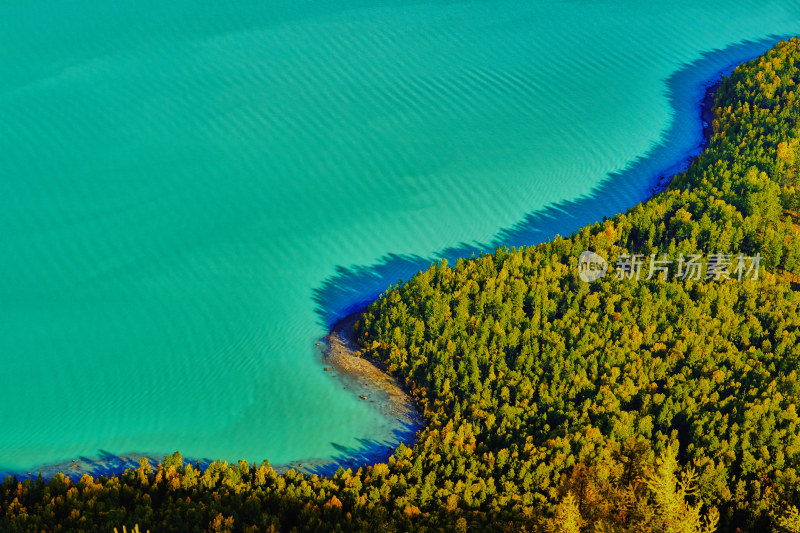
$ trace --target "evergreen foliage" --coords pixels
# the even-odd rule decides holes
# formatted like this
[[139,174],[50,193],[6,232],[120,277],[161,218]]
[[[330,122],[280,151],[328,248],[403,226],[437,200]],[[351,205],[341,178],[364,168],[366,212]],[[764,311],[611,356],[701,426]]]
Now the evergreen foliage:
[[[325,478],[290,471],[280,476],[266,462],[260,465],[214,463],[201,472],[175,453],[154,470],[146,463],[117,477],[20,481],[10,476],[0,487],[0,531],[93,531],[134,524],[153,531],[467,531],[639,532],[800,531],[800,439],[799,300],[794,283],[800,270],[799,193],[800,40],[792,39],[737,69],[720,84],[710,146],[663,193],[611,219],[535,247],[504,249],[450,265],[444,260],[385,293],[364,312],[355,329],[365,355],[381,361],[406,384],[428,422],[413,447],[399,446],[389,461]],[[610,274],[590,284],[578,278],[578,255],[593,250],[613,265],[627,254],[643,254],[643,259],[718,254],[763,256],[759,279],[619,279]]]

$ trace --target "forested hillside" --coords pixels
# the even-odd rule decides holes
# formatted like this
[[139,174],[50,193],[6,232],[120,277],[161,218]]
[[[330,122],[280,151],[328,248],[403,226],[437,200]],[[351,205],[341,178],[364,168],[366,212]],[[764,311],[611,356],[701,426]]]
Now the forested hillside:
[[[800,449],[799,296],[793,284],[800,269],[800,234],[797,229],[800,103],[795,91],[800,78],[800,40],[793,39],[735,70],[718,91],[713,134],[707,150],[661,194],[625,213],[546,244],[433,266],[387,292],[364,312],[355,329],[365,355],[381,361],[405,382],[428,422],[414,447],[400,446],[388,463],[338,473],[329,479],[289,472],[281,477],[268,465],[214,463],[203,472],[185,464],[177,453],[153,471],[148,465],[109,479],[6,481],[0,487],[0,531],[105,530],[137,524],[152,531],[186,530],[453,531],[800,531]],[[607,259],[612,268],[600,279],[588,284],[578,277],[578,257],[588,249]],[[643,265],[640,279],[617,275],[636,254]],[[699,280],[681,273],[693,256],[705,269]],[[669,268],[667,279],[647,276],[651,260]],[[753,257],[761,257],[759,268],[736,272],[738,261],[753,268]],[[718,273],[706,279],[710,261]]]

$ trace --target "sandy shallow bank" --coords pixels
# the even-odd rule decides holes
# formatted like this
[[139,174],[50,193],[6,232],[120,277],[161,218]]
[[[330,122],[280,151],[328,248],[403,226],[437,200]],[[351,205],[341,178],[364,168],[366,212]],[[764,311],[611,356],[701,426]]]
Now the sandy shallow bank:
[[[343,448],[339,456],[332,458],[304,458],[284,464],[272,464],[273,468],[279,473],[294,469],[307,474],[331,475],[340,467],[353,469],[387,460],[400,443],[413,445],[418,431],[424,428],[424,419],[398,381],[384,372],[380,365],[361,357],[359,348],[353,337],[353,326],[360,316],[359,312],[345,317],[335,324],[327,336],[319,341],[321,370],[337,381],[360,401],[365,402],[387,419],[395,421],[396,428],[391,436],[378,440],[361,440],[361,448],[347,449]],[[118,474],[129,468],[138,468],[140,459],[145,458],[154,467],[163,460],[163,456],[134,453],[117,456],[106,452],[97,458],[78,457],[74,460],[42,466],[27,472],[16,472],[19,479],[36,478],[40,471],[46,480],[61,472],[75,482],[86,473],[93,476]],[[207,467],[211,460],[185,457],[185,462]]]
[[408,426],[422,426],[423,418],[398,380],[387,374],[380,363],[363,358],[353,335],[353,328],[361,313],[352,313],[336,323],[325,340],[328,349],[324,350],[323,362],[332,374],[341,378],[343,385],[361,399],[375,404],[375,408],[385,417],[395,419]]
[[332,459],[310,458],[272,466],[279,474],[293,469],[309,474],[331,475],[340,467],[355,470],[361,467],[387,461],[400,443],[411,446],[416,440],[417,432],[424,428],[424,419],[399,381],[388,374],[380,363],[361,357],[360,349],[354,338],[353,327],[361,315],[360,311],[346,316],[337,322],[318,344],[320,356],[320,370],[347,390],[359,401],[363,401],[378,412],[383,418],[394,421],[396,426],[391,435],[380,439],[360,439],[362,447],[355,449],[342,449],[340,455]]

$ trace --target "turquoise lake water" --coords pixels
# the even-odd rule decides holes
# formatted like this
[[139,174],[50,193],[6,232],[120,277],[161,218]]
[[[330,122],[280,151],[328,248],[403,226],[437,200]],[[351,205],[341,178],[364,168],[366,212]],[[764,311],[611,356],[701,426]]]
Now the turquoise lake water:
[[75,458],[136,452],[159,456],[177,450],[192,458],[284,462],[314,458],[338,458],[393,441],[401,428],[322,371],[316,344],[336,319],[438,256],[453,257],[500,244],[534,243],[631,206],[648,195],[656,179],[696,150],[700,142],[699,103],[704,83],[733,64],[766,51],[781,36],[800,33],[800,3],[795,0],[648,2],[619,1],[427,2],[348,0],[342,3],[279,0],[208,2],[6,0],[0,4],[0,364],[0,470],[22,470]]

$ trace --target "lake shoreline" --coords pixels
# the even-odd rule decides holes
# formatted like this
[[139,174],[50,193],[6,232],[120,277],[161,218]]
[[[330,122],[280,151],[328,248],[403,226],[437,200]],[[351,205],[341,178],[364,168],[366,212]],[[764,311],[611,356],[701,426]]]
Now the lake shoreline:
[[[318,345],[322,352],[320,359],[321,370],[340,380],[344,388],[350,390],[359,399],[374,405],[386,418],[395,418],[405,430],[396,432],[394,443],[374,443],[365,450],[354,450],[354,456],[326,459],[318,458],[302,459],[272,466],[280,474],[292,468],[308,474],[330,475],[339,467],[354,468],[386,460],[400,442],[409,446],[415,444],[417,432],[425,428],[424,418],[415,405],[405,386],[386,372],[385,365],[370,358],[363,357],[354,337],[353,327],[367,306],[338,319]],[[26,471],[4,472],[3,479],[7,475],[16,475],[19,479],[36,478],[40,472],[45,479],[50,479],[60,472],[74,480],[82,475],[105,476],[118,475],[130,468],[137,468],[141,459],[146,459],[153,467],[164,459],[156,455],[132,452],[118,455],[104,454],[96,458],[79,457],[77,460],[46,464]],[[702,136],[699,153],[691,153],[691,160],[708,147],[713,130],[714,113],[713,108],[723,72],[702,84],[703,96],[700,102],[700,124],[702,128]],[[647,200],[668,189],[674,175],[659,179]],[[197,460],[186,457],[184,462],[206,466],[212,461],[206,459]]]
[[355,340],[354,326],[364,311],[363,309],[347,315],[335,323],[325,338],[326,345],[323,356],[324,370],[344,377],[351,384],[346,387],[362,400],[372,403],[380,402],[384,403],[381,410],[383,414],[388,414],[400,420],[403,424],[412,426],[419,425],[423,422],[422,414],[417,410],[405,386],[387,372],[386,366],[379,361],[364,356]]
[[[377,392],[390,397],[382,398],[392,415],[408,423],[421,425],[424,421],[422,414],[417,410],[408,392],[396,379],[387,373],[386,367],[382,362],[363,356],[355,339],[354,326],[366,308],[351,312],[334,323],[324,340],[325,346],[322,361],[325,366],[323,371],[335,373],[357,384],[352,392],[364,400],[374,402],[371,398]],[[717,92],[721,83],[721,77],[717,77],[704,83],[703,96],[700,102],[700,114],[702,133],[700,153],[708,147],[713,130],[714,108]],[[659,181],[649,199],[668,189],[674,175]]]
[[[717,92],[721,84],[721,79],[726,74],[722,73],[703,84],[703,95],[700,101],[700,122],[702,134],[697,153],[692,153],[688,159],[688,164],[681,171],[685,170],[692,161],[709,146],[710,140],[713,133],[714,108]],[[662,176],[657,182],[653,188],[651,196],[641,201],[644,202],[668,189],[674,177],[681,173],[677,172],[668,176]]]
[[[382,362],[363,356],[356,342],[353,329],[357,321],[366,308],[352,312],[335,322],[324,340],[326,345],[322,360],[326,371],[337,372],[342,375],[356,379],[360,378],[369,382],[365,385],[366,389],[388,392],[391,391],[393,408],[396,412],[416,422],[421,422],[422,416],[415,408],[407,390],[399,384],[396,379],[387,373],[386,367]],[[721,82],[721,77],[706,82],[700,103],[700,113],[702,132],[700,152],[707,148],[713,133],[714,105]],[[652,196],[643,201],[646,201],[668,188],[674,176],[670,176],[657,184]],[[360,396],[369,397],[366,393]]]

